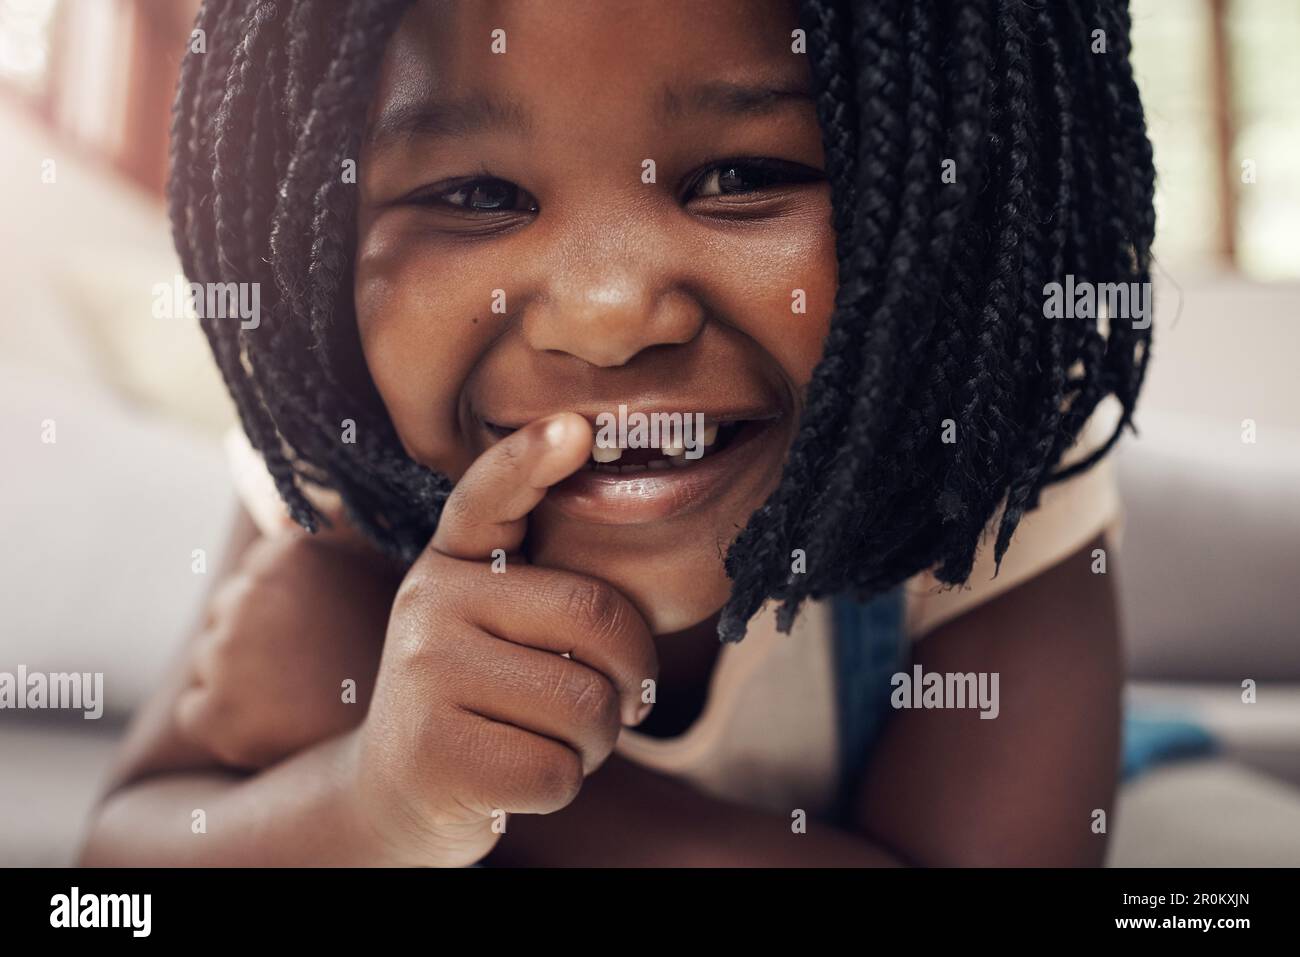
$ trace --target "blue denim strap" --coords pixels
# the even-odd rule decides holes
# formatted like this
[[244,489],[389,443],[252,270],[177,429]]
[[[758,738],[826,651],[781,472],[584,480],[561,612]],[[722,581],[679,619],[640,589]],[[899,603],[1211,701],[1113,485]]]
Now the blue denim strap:
[[892,675],[905,668],[910,651],[904,633],[904,594],[901,586],[864,604],[841,596],[833,601],[834,649],[840,771],[836,819],[844,824],[850,820],[852,804],[871,749],[889,714]]

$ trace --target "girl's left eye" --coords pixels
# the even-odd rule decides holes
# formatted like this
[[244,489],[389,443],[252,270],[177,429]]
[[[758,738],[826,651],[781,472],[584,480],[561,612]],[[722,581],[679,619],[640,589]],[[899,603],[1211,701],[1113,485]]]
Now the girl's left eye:
[[731,160],[715,165],[706,170],[694,180],[689,191],[688,199],[722,197],[747,194],[780,185],[798,184],[819,181],[824,177],[821,172],[801,164],[783,161],[760,159]]

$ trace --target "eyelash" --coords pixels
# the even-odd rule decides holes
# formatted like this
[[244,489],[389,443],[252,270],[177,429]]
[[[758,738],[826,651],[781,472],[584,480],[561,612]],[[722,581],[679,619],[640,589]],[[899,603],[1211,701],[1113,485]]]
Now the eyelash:
[[[695,172],[688,178],[684,201],[688,202],[693,198],[722,199],[727,196],[748,196],[779,185],[800,185],[823,180],[824,173],[801,164],[780,160],[746,157],[716,162]],[[525,190],[508,181],[488,175],[459,181],[432,192],[424,192],[413,196],[407,201],[415,205],[438,208],[475,216],[483,216],[506,213],[537,212],[538,204]],[[522,197],[527,197],[529,204],[525,209],[514,208],[478,209],[449,201],[449,197],[463,193],[470,194],[487,186],[501,186],[516,192],[515,204]],[[731,193],[721,192],[723,177],[738,171],[748,173],[759,181],[757,186]],[[689,195],[712,177],[716,177],[718,192],[702,197],[693,197]]]
[[436,207],[473,215],[490,215],[496,213],[519,212],[523,211],[536,212],[537,206],[534,199],[528,209],[520,210],[515,208],[499,209],[476,209],[451,202],[448,198],[460,193],[472,194],[476,190],[488,186],[501,186],[516,193],[516,203],[519,195],[530,196],[524,190],[505,180],[490,176],[481,176],[460,181],[436,191],[423,193],[412,197],[411,201],[417,205]]
[[729,159],[711,164],[688,179],[687,202],[691,191],[696,190],[709,179],[716,176],[721,187],[721,178],[738,170],[758,174],[759,184],[752,188],[733,193],[717,193],[704,198],[718,198],[726,196],[743,196],[781,185],[799,185],[819,181],[825,177],[820,171],[797,163],[775,159],[746,157]]

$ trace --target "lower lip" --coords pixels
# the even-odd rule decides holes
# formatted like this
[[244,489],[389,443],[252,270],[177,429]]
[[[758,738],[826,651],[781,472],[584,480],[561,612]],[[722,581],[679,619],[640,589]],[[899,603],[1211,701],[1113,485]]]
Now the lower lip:
[[737,478],[753,467],[776,432],[775,420],[751,422],[742,427],[723,450],[707,455],[685,467],[673,467],[620,475],[584,469],[552,488],[543,502],[572,518],[597,524],[614,525],[632,525],[656,522],[690,511],[715,499],[737,484]]

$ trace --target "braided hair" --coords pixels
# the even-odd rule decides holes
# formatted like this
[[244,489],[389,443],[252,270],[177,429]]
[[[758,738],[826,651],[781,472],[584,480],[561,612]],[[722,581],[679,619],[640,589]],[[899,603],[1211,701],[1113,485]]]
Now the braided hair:
[[[1130,63],[1127,0],[1025,3],[1020,0],[805,0],[800,4],[831,193],[839,281],[830,328],[779,486],[733,541],[724,561],[733,589],[718,626],[722,639],[737,640],[764,600],[780,600],[779,625],[787,630],[803,600],[844,593],[867,599],[928,568],[949,585],[968,579],[982,533],[998,514],[995,559],[1000,562],[1019,521],[1047,486],[1089,468],[1110,450],[1131,420],[1149,356],[1150,330],[1126,322],[1044,316],[1044,286],[1070,275],[1091,284],[1148,282],[1154,228],[1152,155]],[[351,520],[388,555],[412,562],[433,532],[452,482],[408,457],[365,366],[351,302],[356,193],[339,172],[359,151],[383,50],[409,0],[205,0],[197,20],[208,50],[185,58],[173,115],[170,217],[184,272],[194,282],[260,282],[263,321],[256,331],[208,317],[200,320],[244,427],[296,521],[313,532],[325,520],[304,490],[308,482],[337,491]],[[1059,463],[1100,401],[1114,394],[1122,411],[1113,433],[1094,452],[1066,468]],[[343,418],[355,420],[356,443],[338,441]],[[806,573],[790,574],[794,549],[806,555]],[[942,441],[948,419],[958,441]]]

